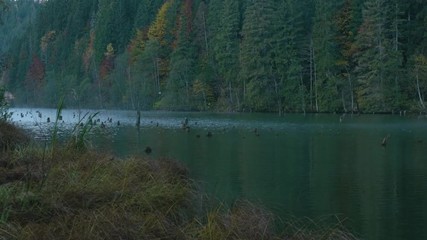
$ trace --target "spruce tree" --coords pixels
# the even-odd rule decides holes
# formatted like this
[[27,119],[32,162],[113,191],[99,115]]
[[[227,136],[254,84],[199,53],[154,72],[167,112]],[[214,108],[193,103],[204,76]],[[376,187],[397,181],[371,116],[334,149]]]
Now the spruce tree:
[[337,30],[333,20],[336,12],[336,5],[335,1],[331,1],[315,0],[315,11],[313,31],[313,43],[315,70],[315,80],[314,84],[315,92],[316,111],[323,112],[332,112],[341,110],[341,96],[339,88],[341,84],[338,77],[338,69],[337,65],[339,52],[336,40],[337,34]]
[[257,111],[270,111],[274,108],[275,104],[274,98],[275,94],[275,88],[272,63],[273,59],[273,49],[272,40],[274,32],[274,2],[271,0],[260,0],[251,3],[245,11],[242,30],[242,38],[240,60],[240,80],[243,86],[244,90],[243,94],[245,103],[250,110]]
[[176,42],[176,46],[172,53],[170,61],[170,69],[165,92],[161,104],[170,109],[185,110],[191,110],[192,106],[191,105],[192,90],[194,67],[194,60],[193,48],[190,43],[190,36],[191,30],[188,26],[188,21],[189,14],[181,13],[179,18],[178,33]]
[[294,7],[292,1],[278,1],[275,16],[276,16],[272,41],[273,47],[273,72],[275,99],[277,110],[280,114],[284,111],[305,111],[305,85],[301,82],[302,72],[302,59],[298,48],[302,27],[301,14],[294,11]]
[[363,13],[363,22],[361,26],[355,43],[358,49],[356,57],[357,65],[355,69],[358,84],[357,89],[357,98],[360,111],[369,112],[385,112],[392,111],[393,107],[390,102],[393,97],[389,91],[394,85],[395,80],[393,74],[396,67],[399,55],[393,48],[392,43],[392,38],[390,32],[390,23],[387,18],[391,11],[390,6],[385,0],[366,0],[365,7]]
[[225,0],[220,19],[221,26],[218,30],[216,37],[216,44],[213,49],[215,53],[215,58],[218,65],[218,71],[220,76],[223,81],[221,83],[221,91],[222,97],[226,99],[227,110],[235,110],[239,108],[240,98],[240,93],[237,79],[238,75],[239,59],[239,46],[240,36],[239,38],[240,22],[241,17],[240,12],[239,1],[235,0]]

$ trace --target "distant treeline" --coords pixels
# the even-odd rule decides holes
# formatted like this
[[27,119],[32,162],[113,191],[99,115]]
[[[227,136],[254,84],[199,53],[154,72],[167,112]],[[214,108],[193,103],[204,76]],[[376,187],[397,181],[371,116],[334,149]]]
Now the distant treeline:
[[53,106],[65,95],[68,106],[112,108],[183,110],[298,112],[372,112],[425,111],[427,88],[427,5],[425,0],[160,0],[48,0],[44,1],[22,0],[5,0],[1,7],[0,45],[2,81],[15,96],[15,104]]

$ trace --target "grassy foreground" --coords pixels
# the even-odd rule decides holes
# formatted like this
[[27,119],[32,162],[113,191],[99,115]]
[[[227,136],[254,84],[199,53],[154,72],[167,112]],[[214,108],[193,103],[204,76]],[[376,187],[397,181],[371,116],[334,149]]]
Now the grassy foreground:
[[79,150],[72,145],[52,148],[31,147],[28,143],[28,138],[18,129],[9,124],[1,123],[0,132],[0,239],[355,239],[351,234],[342,230],[341,226],[324,228],[318,227],[308,227],[306,223],[295,222],[283,224],[280,231],[276,230],[277,222],[272,214],[245,201],[236,203],[230,208],[208,204],[209,200],[197,191],[196,184],[188,177],[188,170],[177,162],[165,159],[151,160],[135,157],[120,159],[108,154]]

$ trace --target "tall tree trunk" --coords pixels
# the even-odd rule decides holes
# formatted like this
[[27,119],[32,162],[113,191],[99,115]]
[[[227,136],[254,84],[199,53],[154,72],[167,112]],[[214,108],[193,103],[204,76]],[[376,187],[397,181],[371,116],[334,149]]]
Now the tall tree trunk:
[[353,113],[355,108],[354,107],[354,93],[353,86],[351,78],[351,75],[347,67],[346,68],[346,69],[348,77],[347,76],[350,89],[351,103],[351,112]]
[[310,71],[310,108],[313,109],[313,60],[314,50],[313,45],[313,41],[311,38],[310,45],[309,55]]
[[204,33],[204,37],[206,52],[206,56],[209,56],[208,40],[208,38],[206,24],[205,12],[204,11],[202,15],[203,27]]
[[274,82],[275,92],[277,103],[279,117],[280,116],[282,115],[282,106],[281,97],[279,95],[279,88],[278,83],[276,78],[274,78]]
[[[395,25],[394,49],[397,53],[399,49],[399,36],[398,19],[398,15],[399,11],[398,4],[396,1],[395,8],[395,21],[394,25]],[[394,78],[395,88],[395,94],[397,97],[399,93],[398,82],[398,75],[396,74]]]
[[93,72],[93,76],[95,80],[97,83],[98,91],[98,93],[99,103],[102,110],[104,106],[103,104],[103,101],[101,87],[101,81],[98,72],[97,66],[94,58],[92,56],[92,63],[94,68]]
[[204,109],[207,110],[207,101],[205,89],[203,87],[202,93],[204,101]]
[[155,85],[157,92],[157,94],[161,95],[160,80],[160,76],[159,64],[159,60],[156,55],[153,59],[154,75]]
[[229,98],[230,106],[232,109],[233,105],[233,100],[232,87],[231,80],[229,80],[228,88],[229,94]]
[[419,99],[420,104],[423,109],[425,109],[425,106],[423,98],[421,93],[419,81],[419,70],[417,67],[416,72],[416,79],[417,91]]
[[[318,87],[317,78],[316,63],[313,61],[314,71],[314,83],[315,105],[316,112],[319,112],[318,97]],[[314,50],[313,52],[313,60],[314,60]]]
[[127,68],[127,77],[129,85],[129,91],[131,102],[132,109],[136,109],[135,100],[135,89],[131,76],[131,68],[130,64]]
[[341,91],[342,95],[341,93],[342,97],[342,101],[343,107],[344,112],[348,112],[347,111],[344,95],[344,90]]
[[306,106],[304,93],[304,89],[303,76],[301,72],[300,77],[300,92],[302,104],[302,109],[304,114],[306,114]]

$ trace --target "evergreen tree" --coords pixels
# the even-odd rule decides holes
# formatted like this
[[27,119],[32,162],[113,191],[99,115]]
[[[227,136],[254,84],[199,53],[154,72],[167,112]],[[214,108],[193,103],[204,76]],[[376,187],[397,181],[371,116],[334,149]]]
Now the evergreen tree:
[[260,0],[252,3],[245,11],[242,32],[242,38],[240,60],[241,65],[240,72],[240,78],[244,87],[244,101],[251,110],[258,111],[268,111],[274,108],[275,85],[273,73],[272,62],[273,56],[272,37],[274,33],[274,4],[272,0]]
[[160,63],[159,54],[161,45],[158,41],[154,40],[148,40],[145,47],[143,52],[137,59],[137,60],[133,66],[131,66],[130,77],[130,90],[132,98],[134,109],[151,109],[162,94],[162,88],[160,80]]
[[207,39],[206,43],[207,47],[207,55],[208,59],[206,60],[209,67],[203,69],[210,69],[211,77],[211,82],[214,92],[215,98],[217,99],[219,98],[222,86],[222,81],[218,71],[218,65],[216,61],[216,53],[214,49],[217,49],[218,42],[217,41],[217,36],[221,27],[220,21],[217,16],[222,16],[221,14],[224,4],[224,0],[209,0],[208,7],[208,12],[206,21],[207,23]]
[[207,20],[208,7],[204,1],[201,1],[197,8],[197,10],[193,22],[193,31],[192,44],[194,48],[195,56],[195,72],[192,93],[193,91],[193,104],[196,109],[207,110],[214,106],[217,98],[214,89],[216,84],[214,80],[215,73],[212,64],[210,64],[211,60],[209,53],[209,43],[208,39],[209,35],[208,31]]
[[207,6],[206,4],[203,0],[198,6],[194,19],[193,24],[193,32],[194,34],[192,39],[194,44],[197,48],[198,57],[202,59],[207,58],[208,56],[208,38],[207,17]]
[[219,110],[292,111],[378,111],[385,112],[423,108],[424,90],[423,58],[427,53],[427,6],[421,0],[336,0],[332,1],[310,0],[261,0],[257,1],[205,0],[51,0],[47,1],[3,0],[0,30],[0,59],[2,82],[16,97],[16,103],[33,103],[38,94],[49,94],[49,97],[38,98],[41,105],[57,100],[57,92],[67,94],[68,99],[78,104],[85,98],[93,107],[96,102],[112,106],[131,105],[135,108],[213,109]]
[[194,58],[193,49],[190,43],[190,37],[191,29],[189,24],[188,26],[189,17],[191,17],[191,13],[185,10],[189,10],[184,4],[178,23],[178,34],[176,42],[176,46],[171,56],[170,65],[170,70],[167,82],[165,93],[162,100],[161,105],[166,106],[170,109],[185,110],[192,110],[191,102],[194,67]]
[[221,23],[217,17],[222,15],[221,14],[224,4],[224,0],[209,0],[208,11],[207,19],[208,33],[207,35],[209,52],[213,52],[213,49],[215,49],[217,44],[217,38],[215,37],[218,33],[221,27],[220,23]]
[[148,28],[148,27],[154,18],[157,12],[157,9],[160,7],[161,1],[147,0],[141,0],[139,4],[137,10],[134,26],[137,29],[144,29]]
[[126,51],[115,58],[114,69],[108,77],[108,82],[112,83],[111,84],[111,102],[108,103],[113,107],[116,106],[129,108],[131,106],[130,93],[127,91],[132,89],[128,85],[129,81],[123,80],[129,78],[130,71],[129,66],[130,58],[130,54]]
[[345,112],[349,111],[353,112],[355,110],[356,106],[354,93],[355,89],[354,88],[355,86],[353,73],[355,65],[354,58],[355,50],[354,46],[355,36],[356,31],[354,29],[353,24],[355,16],[354,12],[357,11],[354,7],[355,0],[344,0],[339,8],[338,14],[336,16],[335,20],[338,32],[337,40],[337,44],[339,48],[339,55],[337,65],[340,69],[340,73],[338,77],[341,78],[342,85],[341,92],[343,104],[343,109]]
[[355,71],[358,83],[357,94],[359,110],[367,112],[374,112],[376,111],[385,112],[393,110],[390,102],[392,97],[390,91],[394,85],[394,79],[392,68],[396,67],[398,55],[393,49],[390,34],[390,25],[387,20],[387,16],[390,12],[390,6],[383,0],[368,0],[365,4],[365,8],[363,12],[363,22],[360,28],[359,33],[356,39],[356,44],[358,48],[358,52],[356,57],[357,65]]
[[240,36],[239,38],[240,22],[241,17],[240,12],[239,1],[235,0],[225,0],[223,9],[222,10],[222,17],[220,18],[221,26],[216,36],[216,44],[213,49],[215,53],[216,62],[218,65],[218,70],[219,74],[223,80],[221,84],[221,93],[223,98],[227,99],[227,109],[232,110],[239,109],[240,101],[240,87],[238,81],[238,71],[235,70],[239,68],[239,48]]
[[337,31],[333,21],[336,9],[336,3],[333,1],[329,1],[315,0],[315,11],[313,31],[313,48],[315,72],[315,83],[314,81],[316,111],[325,112],[331,112],[340,110],[341,103],[340,84],[338,74],[339,69],[337,65],[338,59],[338,50],[336,42]]
[[290,111],[305,111],[305,95],[306,90],[302,80],[302,59],[299,53],[298,45],[302,42],[301,37],[302,24],[300,12],[296,12],[292,1],[280,1],[277,3],[278,7],[275,14],[278,18],[273,21],[276,23],[273,38],[274,54],[273,65],[275,84],[275,99],[277,103],[277,109],[280,115],[283,110]]

